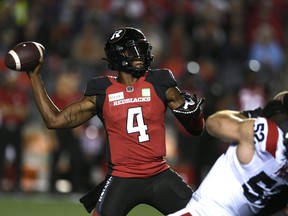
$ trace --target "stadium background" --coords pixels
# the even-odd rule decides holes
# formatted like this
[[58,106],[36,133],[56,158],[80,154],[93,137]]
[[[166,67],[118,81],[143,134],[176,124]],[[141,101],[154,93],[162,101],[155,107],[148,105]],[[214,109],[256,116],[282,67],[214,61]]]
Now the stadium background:
[[[28,112],[24,120],[24,126],[21,131],[22,161],[22,168],[20,188],[14,188],[15,174],[14,175],[15,150],[9,144],[5,152],[5,166],[4,177],[1,181],[0,200],[0,215],[10,215],[2,212],[6,208],[28,200],[50,200],[46,196],[52,196],[53,201],[57,197],[66,198],[75,205],[57,209],[57,213],[67,211],[80,203],[74,203],[82,194],[101,181],[105,172],[104,153],[105,138],[102,126],[98,119],[94,118],[86,124],[71,131],[72,136],[68,144],[63,135],[46,129],[33,101],[28,79],[25,74],[10,71],[3,65],[6,52],[19,42],[31,40],[41,43],[46,47],[45,62],[42,75],[48,92],[60,108],[81,97],[86,83],[91,77],[105,75],[117,75],[107,70],[106,62],[101,59],[104,55],[103,46],[109,34],[120,26],[131,26],[141,29],[153,46],[152,52],[156,58],[151,67],[166,67],[173,71],[181,89],[207,98],[204,108],[205,117],[220,109],[253,109],[263,105],[278,91],[286,90],[287,82],[287,57],[288,3],[284,0],[180,0],[176,1],[170,0],[85,0],[81,1],[71,0],[58,1],[54,0],[1,0],[0,5],[0,87],[4,88],[11,79],[15,82],[17,90],[25,93],[29,97]],[[168,110],[167,115],[167,159],[173,168],[185,178],[193,188],[197,187],[215,160],[226,149],[226,144],[212,138],[206,132],[200,137],[189,137]],[[59,159],[52,170],[52,162],[55,157],[55,150],[63,147],[62,151],[58,154]],[[50,187],[50,176],[56,171],[55,189]],[[0,125],[4,124],[2,112],[3,103],[0,99]],[[17,109],[26,109],[20,105]],[[4,140],[0,138],[0,146]]]

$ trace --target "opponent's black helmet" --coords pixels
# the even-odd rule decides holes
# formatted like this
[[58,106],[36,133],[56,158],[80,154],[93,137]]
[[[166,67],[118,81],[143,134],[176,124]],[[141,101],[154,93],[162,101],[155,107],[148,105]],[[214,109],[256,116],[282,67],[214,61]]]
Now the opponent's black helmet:
[[[108,61],[108,67],[113,70],[122,71],[133,74],[131,75],[138,78],[143,75],[147,69],[149,69],[150,65],[153,60],[153,56],[151,52],[152,47],[144,35],[141,31],[135,28],[129,27],[125,27],[117,30],[110,36],[105,45],[106,60]],[[144,65],[143,68],[134,68],[132,65],[132,61],[136,59],[140,59],[144,61]],[[126,56],[124,53],[126,50]]]

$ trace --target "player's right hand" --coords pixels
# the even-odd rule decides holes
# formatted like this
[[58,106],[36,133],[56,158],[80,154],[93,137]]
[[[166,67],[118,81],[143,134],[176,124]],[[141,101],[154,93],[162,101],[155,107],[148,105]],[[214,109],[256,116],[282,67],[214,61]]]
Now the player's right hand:
[[39,61],[39,63],[34,69],[30,71],[26,71],[26,74],[29,76],[27,77],[32,77],[34,75],[40,75],[42,67],[42,66],[44,62],[43,58],[42,57]]

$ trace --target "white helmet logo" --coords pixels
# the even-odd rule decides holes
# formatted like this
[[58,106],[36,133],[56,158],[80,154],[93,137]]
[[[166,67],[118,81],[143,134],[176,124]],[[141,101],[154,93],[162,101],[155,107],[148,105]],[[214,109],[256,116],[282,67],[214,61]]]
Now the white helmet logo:
[[110,39],[110,40],[119,39],[117,38],[121,37],[121,32],[122,34],[123,30],[118,30],[114,32]]

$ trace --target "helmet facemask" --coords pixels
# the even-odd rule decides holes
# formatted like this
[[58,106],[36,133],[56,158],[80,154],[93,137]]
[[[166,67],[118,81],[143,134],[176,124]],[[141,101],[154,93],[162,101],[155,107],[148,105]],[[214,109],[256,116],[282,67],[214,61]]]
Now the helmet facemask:
[[[153,60],[153,56],[151,52],[152,47],[143,34],[143,33],[136,29],[132,28],[125,28],[123,29],[117,30],[107,42],[105,46],[106,58],[108,62],[108,67],[113,70],[123,71],[129,73],[134,77],[138,78],[142,76],[150,67],[151,63]],[[143,61],[143,67],[134,67],[132,62],[136,60]],[[119,38],[115,40],[116,33]]]

